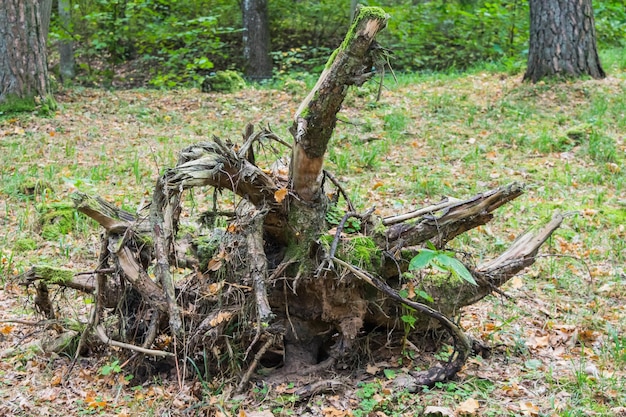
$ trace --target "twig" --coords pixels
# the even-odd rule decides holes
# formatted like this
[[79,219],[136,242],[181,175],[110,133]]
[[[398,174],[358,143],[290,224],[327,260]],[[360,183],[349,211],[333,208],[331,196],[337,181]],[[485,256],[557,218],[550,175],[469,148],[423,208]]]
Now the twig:
[[60,321],[58,320],[42,320],[35,322],[28,321],[24,320],[14,319],[3,319],[5,320],[0,320],[0,323],[11,323],[24,325],[31,326],[43,326],[54,323],[58,323]]
[[97,325],[95,328],[95,332],[102,342],[108,345],[114,346],[138,352],[148,355],[154,356],[165,357],[173,357],[176,355],[174,353],[158,350],[148,349],[138,346],[113,340],[108,337],[104,328],[102,325]]
[[340,193],[344,198],[348,207],[348,211],[350,212],[354,212],[356,211],[352,203],[345,190],[336,178],[329,172],[325,170],[324,169],[324,174],[337,188]]
[[446,199],[439,203],[429,206],[410,212],[404,214],[387,217],[382,220],[383,225],[387,226],[403,222],[414,218],[419,217],[425,214],[430,214],[445,208],[451,205],[459,203],[463,200],[450,197],[446,197]]
[[256,369],[258,365],[260,360],[269,348],[275,341],[275,336],[268,333],[268,338],[261,348],[256,354],[252,362],[245,373],[237,387],[236,393],[242,393],[245,386],[248,382],[253,373]]

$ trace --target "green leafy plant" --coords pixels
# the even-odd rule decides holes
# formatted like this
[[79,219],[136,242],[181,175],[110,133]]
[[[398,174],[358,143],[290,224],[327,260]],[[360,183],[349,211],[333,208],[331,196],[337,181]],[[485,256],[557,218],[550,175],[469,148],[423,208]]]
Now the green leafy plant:
[[469,270],[459,260],[454,257],[454,253],[447,251],[437,250],[431,242],[427,242],[428,247],[421,250],[418,255],[411,259],[409,266],[409,271],[419,270],[427,267],[431,267],[441,272],[448,272],[457,278],[468,282],[474,285],[477,285],[476,281]]
[[115,374],[119,374],[122,370],[119,360],[115,360],[106,364],[101,367],[99,373],[103,376],[107,376]]

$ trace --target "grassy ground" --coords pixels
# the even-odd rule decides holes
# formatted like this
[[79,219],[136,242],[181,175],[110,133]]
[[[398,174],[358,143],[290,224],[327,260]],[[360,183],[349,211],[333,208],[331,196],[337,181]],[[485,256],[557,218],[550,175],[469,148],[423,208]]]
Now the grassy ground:
[[[319,396],[301,404],[287,385],[278,388],[256,387],[246,396],[228,400],[228,383],[219,386],[216,381],[178,382],[169,374],[135,387],[114,351],[80,361],[67,385],[60,381],[69,364],[68,358],[42,355],[31,342],[45,331],[40,327],[5,321],[0,324],[0,411],[5,415],[190,415],[199,410],[214,410],[206,415],[255,415],[252,411],[269,410],[278,415],[345,416],[418,416],[427,406],[441,406],[465,415],[585,416],[626,414],[626,273],[624,269],[626,250],[626,61],[622,50],[603,56],[608,79],[522,84],[520,75],[484,66],[465,74],[401,75],[397,84],[388,79],[380,102],[375,102],[377,82],[352,91],[344,107],[325,166],[343,181],[360,210],[375,205],[380,214],[402,213],[437,200],[443,195],[465,197],[515,180],[527,184],[527,194],[498,212],[495,221],[453,242],[453,247],[472,253],[477,262],[504,250],[519,233],[549,218],[555,210],[569,215],[549,243],[537,264],[503,288],[512,298],[492,297],[465,310],[461,323],[469,333],[495,347],[489,359],[472,358],[456,379],[419,394],[408,394],[394,381],[398,364],[372,364],[358,386],[353,380],[342,394]],[[168,91],[136,90],[115,92],[78,88],[58,93],[59,110],[50,117],[0,115],[0,226],[0,319],[34,321],[27,293],[11,277],[38,262],[88,271],[95,267],[100,229],[68,208],[74,190],[98,194],[133,212],[150,194],[158,173],[175,163],[179,149],[213,135],[237,141],[246,123],[269,125],[285,139],[292,115],[314,80],[286,80],[228,95],[203,94],[195,90]],[[86,317],[91,300],[67,291],[54,299],[75,317]],[[196,195],[191,204],[202,205],[203,195]],[[205,392],[201,401],[191,392]]]

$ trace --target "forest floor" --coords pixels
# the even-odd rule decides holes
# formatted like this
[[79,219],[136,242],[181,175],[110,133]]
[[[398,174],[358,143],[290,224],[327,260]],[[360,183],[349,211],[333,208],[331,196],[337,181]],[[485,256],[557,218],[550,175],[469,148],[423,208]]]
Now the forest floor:
[[[496,212],[496,220],[450,243],[454,249],[469,252],[478,260],[497,254],[523,231],[550,217],[555,210],[569,215],[543,250],[536,264],[502,288],[509,297],[492,296],[464,310],[460,320],[466,332],[493,348],[489,358],[472,357],[455,379],[411,395],[396,378],[413,361],[399,353],[392,363],[362,357],[363,369],[337,376],[341,389],[304,399],[294,395],[293,380],[275,387],[256,383],[245,395],[231,396],[234,382],[215,377],[181,380],[176,372],[159,372],[139,383],[114,348],[93,351],[79,359],[65,382],[72,358],[42,353],[37,341],[55,329],[54,323],[42,324],[33,309],[33,292],[19,285],[14,277],[35,264],[48,264],[85,272],[95,269],[100,230],[92,221],[66,209],[71,203],[70,194],[76,190],[99,195],[134,213],[150,196],[158,173],[175,164],[179,149],[214,136],[237,142],[247,122],[270,127],[287,141],[292,116],[314,80],[283,79],[262,87],[249,87],[233,94],[203,93],[193,89],[174,91],[138,90],[113,91],[79,88],[58,91],[59,110],[49,117],[0,115],[0,227],[0,416],[184,416],[414,416],[438,406],[442,416],[603,416],[626,415],[626,135],[626,64],[610,66],[608,79],[523,84],[520,76],[482,69],[463,74],[401,75],[397,83],[389,79],[378,103],[376,81],[350,92],[329,150],[326,169],[335,174],[360,210],[375,206],[379,215],[406,212],[437,201],[443,196],[466,197],[514,181],[526,183],[526,194]],[[93,303],[90,299],[67,289],[53,299],[69,320],[85,321]],[[194,216],[210,200],[211,190],[200,190],[188,198]],[[271,161],[273,154],[257,156]]]

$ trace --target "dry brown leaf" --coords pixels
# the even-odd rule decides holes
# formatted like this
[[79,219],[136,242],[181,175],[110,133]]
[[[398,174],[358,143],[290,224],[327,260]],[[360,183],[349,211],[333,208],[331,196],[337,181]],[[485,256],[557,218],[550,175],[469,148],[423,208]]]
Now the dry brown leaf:
[[455,413],[461,416],[471,416],[475,415],[480,406],[477,400],[473,398],[469,398],[463,402],[456,408]]
[[334,407],[327,407],[322,410],[323,416],[326,417],[348,417],[352,414],[348,411],[338,409]]
[[380,370],[380,368],[374,365],[370,364],[369,363],[366,367],[366,372],[372,375],[373,375],[377,374]]
[[542,348],[549,346],[550,342],[550,338],[549,334],[544,336],[532,336],[527,340],[526,344],[529,348],[533,349]]
[[211,259],[208,264],[207,269],[210,271],[216,271],[220,269],[222,265],[222,262],[218,260],[212,259]]
[[455,414],[453,410],[449,408],[445,407],[431,406],[427,406],[425,410],[424,411],[424,416],[427,417],[455,417]]
[[287,196],[288,192],[287,188],[280,188],[274,193],[274,197],[277,203],[281,203],[285,198]]
[[520,409],[525,416],[535,416],[539,415],[539,407],[533,404],[532,402],[528,401],[520,401]]
[[214,319],[209,322],[210,325],[214,327],[223,322],[228,320],[233,316],[232,312],[220,312]]

